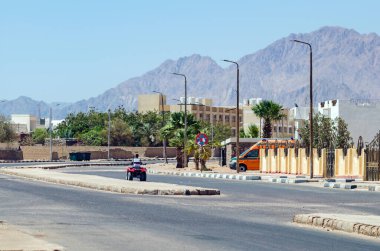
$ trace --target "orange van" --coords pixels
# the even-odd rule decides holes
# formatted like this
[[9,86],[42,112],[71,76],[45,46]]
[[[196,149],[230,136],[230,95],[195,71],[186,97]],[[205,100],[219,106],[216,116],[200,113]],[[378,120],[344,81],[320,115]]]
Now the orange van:
[[[277,146],[279,148],[284,148],[290,143],[294,143],[294,140],[285,140],[267,139],[263,139],[258,142],[239,155],[239,163],[240,169],[241,171],[252,170],[260,170],[260,159],[259,150],[268,148],[269,149],[273,149]],[[235,157],[231,159],[230,166],[231,169],[236,169],[236,157]]]

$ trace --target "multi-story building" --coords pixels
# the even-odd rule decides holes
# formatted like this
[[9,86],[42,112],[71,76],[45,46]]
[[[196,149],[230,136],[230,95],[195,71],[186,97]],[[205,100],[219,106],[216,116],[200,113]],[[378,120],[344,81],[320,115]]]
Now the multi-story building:
[[362,136],[364,141],[367,142],[371,141],[375,135],[379,132],[380,128],[380,100],[341,100],[330,100],[318,103],[318,112],[334,120],[338,117],[343,118],[348,125],[348,129],[355,142],[358,140],[359,136]]
[[[294,136],[294,120],[290,116],[290,112],[289,114],[290,109],[285,108],[281,111],[285,116],[281,120],[277,121],[273,121],[272,126],[272,138],[289,138]],[[262,102],[262,98],[253,98],[249,99],[243,99],[243,103],[242,107],[243,113],[243,129],[247,132],[250,125],[256,125],[259,129],[259,131],[262,131],[263,125],[263,121],[253,113],[252,107]],[[260,133],[258,137],[261,137]]]
[[170,107],[166,104],[166,96],[159,93],[154,93],[156,94],[148,94],[138,95],[138,112],[140,113],[144,113],[150,111],[156,111],[161,112],[162,110],[166,111],[170,111]]
[[[11,117],[11,122],[12,126],[17,134],[28,134],[32,132],[34,132],[35,129],[39,128],[43,128],[48,129],[50,126],[50,119],[48,118],[42,118],[38,119],[34,116],[29,114],[12,114]],[[57,125],[63,121],[64,120],[52,120],[52,128],[54,129]]]
[[[187,102],[186,108],[188,112],[192,114],[199,120],[205,121],[214,124],[219,123],[230,126],[232,135],[236,135],[236,108],[232,107],[223,107],[213,106],[212,99],[200,98],[188,97]],[[149,111],[154,111],[161,112],[162,110],[166,111],[175,112],[185,111],[185,98],[183,97],[177,100],[177,104],[171,105],[166,105],[166,96],[158,93],[156,94],[147,94],[138,96],[138,112],[143,113]],[[240,119],[240,123],[242,123],[243,117],[242,109],[240,109],[239,115]]]

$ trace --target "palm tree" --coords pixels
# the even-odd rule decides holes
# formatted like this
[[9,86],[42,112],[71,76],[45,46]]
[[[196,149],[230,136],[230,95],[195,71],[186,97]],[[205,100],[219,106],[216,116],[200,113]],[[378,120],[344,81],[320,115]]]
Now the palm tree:
[[212,153],[211,148],[210,146],[203,146],[198,148],[199,150],[199,159],[201,166],[201,171],[207,171],[210,169],[207,169],[206,165],[206,161],[210,158]]
[[[211,157],[212,152],[211,147],[210,145],[200,146],[195,143],[195,141],[189,141],[185,149],[188,155],[193,154],[195,166],[196,171],[197,170],[201,169],[201,171],[207,171],[210,169],[207,169],[206,164],[207,160]],[[200,169],[199,165],[201,165]]]
[[252,107],[252,109],[256,116],[260,118],[264,119],[263,136],[265,138],[271,138],[272,134],[272,121],[278,120],[282,118],[282,116],[284,116],[281,112],[282,106],[272,101],[266,100],[265,100],[260,103]]
[[184,112],[176,112],[171,114],[168,124],[161,129],[161,135],[169,140],[169,145],[177,148],[176,158],[177,162],[177,168],[183,168],[183,153],[184,149],[188,147],[190,141],[195,140],[195,135],[199,132],[200,126],[199,122],[195,120],[193,114],[187,114],[187,130],[188,142],[186,142],[186,147],[184,144]]

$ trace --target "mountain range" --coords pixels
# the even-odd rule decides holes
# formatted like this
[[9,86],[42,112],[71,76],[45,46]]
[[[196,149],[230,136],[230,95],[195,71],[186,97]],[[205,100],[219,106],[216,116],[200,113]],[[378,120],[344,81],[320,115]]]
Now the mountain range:
[[[380,99],[380,37],[375,33],[361,34],[354,30],[340,27],[323,27],[313,32],[302,34],[291,34],[274,42],[265,48],[237,60],[240,71],[240,98],[260,97],[266,99],[270,99],[281,104],[286,107],[293,107],[295,102],[299,105],[307,105],[309,101],[309,46],[290,41],[296,39],[310,43],[313,51],[313,84],[314,102],[319,102],[331,99]],[[215,105],[234,105],[236,101],[236,66],[223,63],[227,68],[222,67],[216,61],[209,57],[196,54],[174,60],[166,60],[156,68],[140,76],[129,79],[95,97],[70,104],[48,104],[42,101],[36,101],[26,97],[20,97],[14,100],[0,103],[0,113],[7,115],[14,113],[24,113],[47,116],[49,107],[53,106],[54,118],[63,118],[70,112],[88,111],[89,107],[95,107],[100,111],[105,111],[109,108],[113,109],[122,105],[128,111],[137,110],[137,95],[150,93],[157,91],[164,93],[167,97],[168,103],[177,103],[172,100],[184,96],[184,79],[169,73],[175,72],[185,74],[188,82],[188,96],[197,97],[212,98]]]

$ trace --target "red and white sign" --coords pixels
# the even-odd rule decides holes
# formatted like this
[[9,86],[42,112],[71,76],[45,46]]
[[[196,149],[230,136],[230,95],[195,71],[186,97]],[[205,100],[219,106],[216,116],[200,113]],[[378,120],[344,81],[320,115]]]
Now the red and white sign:
[[200,146],[203,146],[208,144],[208,136],[204,133],[199,133],[198,135],[197,133],[196,140],[196,144]]

